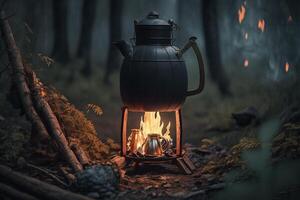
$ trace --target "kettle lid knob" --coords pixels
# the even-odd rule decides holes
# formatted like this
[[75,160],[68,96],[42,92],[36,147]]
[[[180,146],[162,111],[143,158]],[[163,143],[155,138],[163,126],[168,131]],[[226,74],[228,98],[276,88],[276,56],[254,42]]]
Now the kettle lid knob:
[[147,16],[148,19],[155,19],[159,18],[159,13],[155,11],[151,11]]

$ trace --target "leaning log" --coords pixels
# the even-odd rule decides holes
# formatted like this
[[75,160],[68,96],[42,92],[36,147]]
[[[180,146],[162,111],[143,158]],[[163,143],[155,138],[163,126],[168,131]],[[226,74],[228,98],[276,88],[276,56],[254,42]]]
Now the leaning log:
[[84,150],[77,144],[72,144],[71,147],[71,149],[75,154],[77,158],[82,165],[82,166],[86,166],[90,164],[90,160]]
[[72,150],[70,149],[69,144],[61,128],[57,118],[53,112],[50,106],[46,100],[45,99],[43,93],[43,87],[42,83],[38,80],[34,71],[33,71],[28,67],[26,67],[26,72],[28,73],[29,81],[31,81],[31,83],[29,83],[33,86],[31,87],[36,108],[40,114],[44,123],[45,123],[47,129],[51,137],[53,138],[57,145],[60,152],[64,156],[66,160],[72,167],[74,171],[78,172],[82,170],[83,168],[81,164]]
[[12,169],[2,165],[0,165],[0,180],[3,181],[8,182],[19,189],[39,199],[48,200],[91,200],[91,199],[82,195],[70,192],[71,191],[64,190],[56,186],[46,183],[34,178],[30,177],[29,177],[18,172],[13,171]]
[[5,15],[5,11],[1,11],[0,18],[1,16],[0,23],[0,27],[4,43],[5,43],[11,68],[13,72],[12,78],[13,80],[13,84],[15,84],[17,88],[18,95],[20,99],[22,107],[27,117],[31,122],[34,129],[43,141],[49,138],[47,131],[39,116],[34,108],[33,103],[31,99],[30,92],[29,88],[26,82],[26,79],[24,75],[24,68],[20,51],[16,44],[11,28]]
[[0,196],[1,198],[1,194],[10,198],[10,199],[21,200],[19,199],[26,200],[38,200],[38,199],[26,193],[20,191],[8,185],[4,184],[0,182]]

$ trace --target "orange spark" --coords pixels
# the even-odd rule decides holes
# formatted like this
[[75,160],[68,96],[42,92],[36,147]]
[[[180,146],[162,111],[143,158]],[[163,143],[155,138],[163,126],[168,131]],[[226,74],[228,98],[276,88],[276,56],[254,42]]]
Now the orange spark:
[[249,62],[248,59],[245,59],[244,62],[244,67],[248,67],[249,66]]
[[245,6],[243,4],[238,11],[238,20],[240,24],[242,23],[245,18],[246,12]]
[[260,19],[259,21],[258,19],[258,27],[263,33],[265,29],[265,23],[264,19]]
[[289,63],[287,61],[285,64],[285,72],[288,72],[289,70]]

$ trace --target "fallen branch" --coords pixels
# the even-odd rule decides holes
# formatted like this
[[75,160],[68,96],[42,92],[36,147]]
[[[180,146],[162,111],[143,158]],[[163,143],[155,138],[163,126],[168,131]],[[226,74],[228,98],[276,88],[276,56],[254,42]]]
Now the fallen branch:
[[29,163],[26,163],[26,166],[37,170],[45,174],[54,180],[58,183],[64,186],[64,187],[68,187],[68,185],[64,182],[61,180],[56,176],[47,170],[43,168],[37,166]]
[[26,79],[24,75],[24,67],[22,62],[22,58],[19,50],[14,39],[12,31],[8,22],[5,18],[5,12],[1,10],[0,17],[1,17],[0,22],[0,27],[3,39],[7,49],[8,56],[11,66],[13,73],[12,78],[14,83],[17,87],[18,94],[24,111],[27,117],[31,122],[34,129],[43,141],[50,138],[49,137],[46,129],[39,116],[34,108],[33,103],[31,99],[30,92],[29,88],[26,82]]
[[[55,141],[61,153],[76,172],[81,171],[82,167],[72,150],[69,148],[68,143],[61,129],[58,121],[47,101],[40,95],[39,88],[33,83],[37,79],[34,72],[32,70],[32,79],[35,92],[34,91],[33,97],[35,101],[36,109],[42,114],[39,116],[34,107],[31,98],[31,93],[26,81],[24,67],[23,62],[20,51],[18,48],[14,39],[12,31],[7,19],[3,19],[5,15],[4,11],[1,11],[1,30],[7,49],[8,55],[14,74],[13,78],[15,83],[17,86],[19,95],[24,109],[26,114],[38,132],[42,135],[48,139],[48,132]],[[40,118],[41,117],[47,127],[46,128]]]
[[47,101],[44,98],[42,84],[37,78],[35,72],[34,72],[28,67],[26,67],[26,72],[30,73],[29,78],[31,82],[32,88],[33,98],[35,102],[36,108],[39,112],[40,113],[42,118],[45,123],[49,133],[52,138],[53,138],[57,145],[59,150],[68,162],[76,172],[80,172],[83,168],[81,164],[72,150],[70,149],[69,144],[64,134],[56,117]]
[[67,171],[64,167],[60,166],[59,168],[61,172],[64,176],[66,180],[67,180],[69,185],[73,184],[76,180],[76,177],[72,174]]
[[90,160],[87,155],[78,144],[72,144],[71,147],[71,149],[75,154],[77,158],[82,165],[82,166],[86,166],[90,164]]
[[25,191],[30,194],[38,198],[45,200],[91,200],[91,199],[82,195],[70,192],[71,191],[64,190],[56,186],[46,183],[34,178],[30,177],[29,177],[18,172],[13,171],[12,169],[2,165],[0,165],[0,180],[3,181],[11,183],[14,186],[18,188],[23,191]]
[[0,194],[4,194],[4,195],[13,199],[20,200],[18,199],[27,200],[38,200],[38,199],[30,195],[20,191],[8,185],[4,184],[0,182]]

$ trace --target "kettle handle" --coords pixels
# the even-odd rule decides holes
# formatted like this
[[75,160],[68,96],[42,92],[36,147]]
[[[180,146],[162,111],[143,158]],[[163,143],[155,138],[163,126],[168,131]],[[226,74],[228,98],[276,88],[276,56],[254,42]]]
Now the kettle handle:
[[199,84],[198,88],[190,91],[187,91],[186,96],[189,96],[198,94],[203,90],[205,83],[205,75],[203,59],[200,51],[198,46],[196,42],[197,38],[193,36],[191,38],[190,36],[188,43],[181,49],[177,52],[177,57],[180,58],[191,46],[197,58],[199,69],[199,73],[200,77]]

